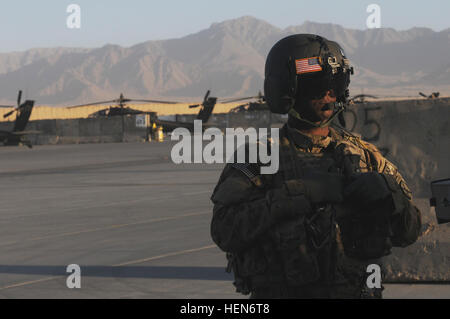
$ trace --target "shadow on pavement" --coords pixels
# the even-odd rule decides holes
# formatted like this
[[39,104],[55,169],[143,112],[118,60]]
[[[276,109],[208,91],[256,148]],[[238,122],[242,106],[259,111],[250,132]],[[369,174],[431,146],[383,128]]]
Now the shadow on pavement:
[[[150,278],[173,279],[208,280],[232,280],[233,278],[231,274],[226,273],[224,267],[195,267],[173,266],[122,266],[118,267],[108,266],[86,266],[80,265],[81,271],[81,276],[104,277],[131,278]],[[0,265],[0,274],[19,274],[67,276],[71,274],[66,271],[67,266],[31,265]]]

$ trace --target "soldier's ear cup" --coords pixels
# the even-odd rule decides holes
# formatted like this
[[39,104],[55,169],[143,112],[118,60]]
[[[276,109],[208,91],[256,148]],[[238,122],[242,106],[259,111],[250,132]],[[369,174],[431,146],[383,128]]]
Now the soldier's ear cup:
[[265,77],[264,84],[264,95],[267,103],[271,112],[279,114],[287,114],[292,106],[294,105],[295,101],[289,94],[289,90],[287,87],[287,83],[286,79],[282,79],[278,76],[271,75]]

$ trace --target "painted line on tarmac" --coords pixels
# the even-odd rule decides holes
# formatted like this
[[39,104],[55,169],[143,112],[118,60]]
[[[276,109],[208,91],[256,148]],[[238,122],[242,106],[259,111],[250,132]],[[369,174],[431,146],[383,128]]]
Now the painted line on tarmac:
[[[127,205],[131,204],[135,204],[143,202],[160,200],[177,199],[181,196],[185,196],[198,195],[202,194],[211,193],[211,189],[206,191],[187,193],[178,194],[174,196],[156,197],[147,197],[139,199],[124,201],[109,202],[107,203],[93,205],[80,207],[72,207],[59,210],[59,213],[63,212],[67,212],[80,210],[84,210],[96,208],[110,207],[115,206],[122,204],[126,204]],[[22,215],[17,215],[4,217],[0,217],[0,220],[11,220],[21,218],[40,216],[53,214],[55,212],[45,212],[47,213],[42,213]]]
[[127,160],[107,162],[96,161],[92,163],[88,163],[76,165],[62,166],[56,166],[48,167],[22,170],[20,169],[4,171],[0,171],[0,178],[7,177],[27,176],[38,175],[50,175],[48,174],[56,175],[76,173],[84,172],[88,172],[94,170],[101,170],[117,168],[124,167],[131,167],[143,165],[154,164],[158,164],[171,163],[168,158],[157,156],[153,156],[146,159]]
[[124,224],[114,225],[103,227],[97,228],[78,231],[64,233],[53,235],[39,237],[35,237],[28,240],[17,241],[0,244],[0,246],[5,246],[20,243],[36,241],[53,238],[63,237],[95,232],[121,228],[131,226],[144,224],[177,219],[187,217],[198,216],[202,215],[211,214],[211,211],[206,212],[194,213],[176,216],[168,217],[157,218],[138,222]]
[[0,287],[0,290],[15,288],[27,285],[48,281],[58,278],[59,277],[54,276],[52,277],[48,277],[41,279],[30,281],[29,281],[18,283],[11,285]]
[[126,262],[114,265],[111,267],[117,267],[130,265],[137,264],[149,261],[151,261],[163,258],[180,255],[188,253],[200,251],[217,247],[216,245],[209,245],[203,247],[175,252],[147,258]]
[[184,193],[180,195],[188,195],[188,196],[192,195],[196,195],[208,193],[212,193],[211,190],[206,191],[196,192]]
[[[118,264],[112,265],[112,267],[118,267],[141,263],[169,257],[185,254],[196,252],[218,247],[215,245],[209,245],[197,248],[179,251],[165,254],[146,258],[137,260],[130,261]],[[0,290],[3,290],[25,286],[34,284],[53,280],[64,276],[51,276],[53,277],[48,277],[36,280],[23,282],[18,283],[6,286],[0,287]]]

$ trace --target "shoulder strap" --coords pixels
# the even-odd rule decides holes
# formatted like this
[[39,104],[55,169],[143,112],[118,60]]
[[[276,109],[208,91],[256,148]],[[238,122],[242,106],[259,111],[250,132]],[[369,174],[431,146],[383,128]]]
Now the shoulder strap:
[[256,177],[260,174],[258,165],[254,164],[246,163],[234,163],[230,165],[232,166],[232,167],[240,171],[251,180],[252,179]]

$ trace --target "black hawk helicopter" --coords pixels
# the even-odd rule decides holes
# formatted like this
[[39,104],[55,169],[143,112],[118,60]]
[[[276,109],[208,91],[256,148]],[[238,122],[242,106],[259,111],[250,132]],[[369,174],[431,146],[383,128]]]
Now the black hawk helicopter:
[[15,108],[3,115],[3,118],[7,118],[16,112],[16,118],[13,127],[11,131],[0,130],[0,143],[6,146],[17,146],[21,144],[25,145],[31,148],[32,146],[31,142],[25,138],[26,135],[39,134],[39,131],[24,131],[27,125],[33,109],[35,101],[31,100],[27,100],[21,104],[22,91],[19,90],[16,107],[12,106],[0,105],[0,108]]

